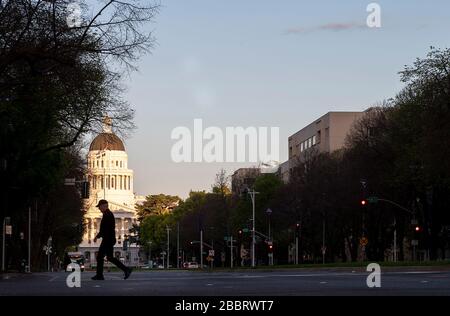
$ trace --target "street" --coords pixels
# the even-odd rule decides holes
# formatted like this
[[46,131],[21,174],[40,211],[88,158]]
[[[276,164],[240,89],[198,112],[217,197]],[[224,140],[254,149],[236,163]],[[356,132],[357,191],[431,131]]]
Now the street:
[[81,288],[69,288],[66,284],[66,277],[70,274],[65,272],[22,274],[7,274],[1,275],[0,286],[0,296],[23,295],[91,295],[97,296],[108,295],[137,296],[142,295],[151,296],[293,296],[316,295],[320,296],[333,295],[361,295],[365,296],[392,295],[450,295],[450,269],[446,267],[437,267],[431,268],[400,268],[381,270],[381,288],[367,288],[366,279],[369,273],[360,268],[310,269],[302,269],[263,271],[255,270],[233,272],[183,271],[135,271],[128,280],[122,280],[122,273],[114,272],[105,274],[105,281],[92,281],[93,272],[81,272]]

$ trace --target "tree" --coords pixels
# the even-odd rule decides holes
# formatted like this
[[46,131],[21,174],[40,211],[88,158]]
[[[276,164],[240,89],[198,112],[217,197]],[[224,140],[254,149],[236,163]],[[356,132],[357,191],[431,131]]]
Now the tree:
[[[67,21],[68,15],[67,7],[72,1],[64,0],[1,0],[0,5],[0,133],[1,189],[3,193],[0,217],[11,216],[14,227],[19,227],[27,216],[30,205],[39,220],[32,225],[36,232],[46,232],[52,229],[52,219],[45,217],[41,220],[39,216],[43,215],[51,194],[63,186],[64,176],[72,170],[68,158],[75,148],[80,149],[83,137],[90,132],[98,131],[105,113],[114,119],[116,132],[124,134],[133,128],[133,111],[130,105],[122,98],[121,78],[133,69],[133,65],[140,55],[152,48],[153,40],[151,33],[143,31],[142,25],[153,20],[158,10],[158,5],[142,4],[138,1],[128,0],[123,1],[111,0],[104,3],[89,17],[87,13],[89,8],[85,2],[80,1],[82,13],[79,24],[73,25]],[[64,211],[79,212],[77,208],[69,207]],[[42,249],[41,245],[36,245],[35,249]]]
[[136,206],[138,217],[140,221],[148,216],[155,215],[162,215],[170,212],[179,204],[181,200],[178,196],[174,196],[162,194],[156,195],[150,195],[146,196],[146,200],[141,204],[137,204]]

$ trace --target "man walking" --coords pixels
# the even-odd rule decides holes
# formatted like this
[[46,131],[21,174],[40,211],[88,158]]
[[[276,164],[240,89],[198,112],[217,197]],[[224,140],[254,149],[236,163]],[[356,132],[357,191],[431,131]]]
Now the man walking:
[[103,214],[102,218],[99,232],[94,239],[94,244],[98,238],[102,238],[97,257],[97,270],[96,275],[91,280],[104,280],[103,272],[104,260],[105,254],[108,261],[114,264],[123,271],[125,275],[123,279],[127,279],[130,275],[133,269],[127,267],[119,260],[113,256],[113,248],[116,242],[115,233],[115,219],[113,214],[108,208],[108,202],[103,199],[98,202],[97,206]]

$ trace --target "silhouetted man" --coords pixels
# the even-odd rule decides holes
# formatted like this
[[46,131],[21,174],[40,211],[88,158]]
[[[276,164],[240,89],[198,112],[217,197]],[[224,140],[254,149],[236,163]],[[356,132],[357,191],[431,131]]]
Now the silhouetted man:
[[114,264],[123,271],[125,275],[123,279],[127,279],[130,275],[133,269],[127,267],[119,260],[113,256],[113,248],[116,242],[115,233],[115,219],[113,214],[108,208],[108,202],[102,199],[98,202],[97,206],[103,214],[102,218],[99,232],[94,239],[94,244],[98,238],[103,238],[98,252],[97,259],[97,271],[96,275],[91,279],[96,280],[104,280],[103,272],[104,260],[105,254],[108,261]]

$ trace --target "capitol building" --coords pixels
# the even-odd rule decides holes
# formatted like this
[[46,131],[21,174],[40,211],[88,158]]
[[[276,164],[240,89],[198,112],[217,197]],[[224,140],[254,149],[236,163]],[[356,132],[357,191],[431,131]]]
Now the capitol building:
[[116,224],[116,243],[114,247],[114,255],[127,265],[134,266],[139,265],[139,246],[130,243],[125,249],[123,243],[134,223],[138,225],[135,204],[144,201],[144,197],[135,195],[133,189],[133,170],[128,167],[128,157],[122,140],[112,132],[112,120],[107,116],[103,123],[103,132],[96,136],[90,145],[87,160],[87,178],[89,182],[89,197],[86,201],[85,230],[82,241],[77,250],[85,256],[86,266],[95,266],[97,253],[102,239],[94,243],[94,238],[99,231],[102,214],[96,206],[99,199],[106,199],[109,204],[109,208],[115,216]]

